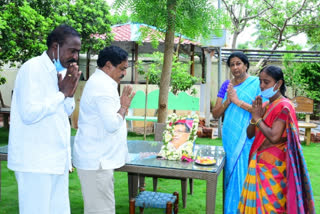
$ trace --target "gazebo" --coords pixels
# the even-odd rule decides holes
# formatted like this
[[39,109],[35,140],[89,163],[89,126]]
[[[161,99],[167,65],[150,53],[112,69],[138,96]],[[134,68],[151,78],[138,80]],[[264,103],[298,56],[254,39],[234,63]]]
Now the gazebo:
[[[124,23],[126,24],[113,25],[111,28],[114,35],[114,39],[111,45],[115,45],[120,47],[127,51],[131,55],[129,61],[131,61],[131,80],[121,81],[124,84],[143,84],[144,81],[138,81],[138,75],[135,64],[138,60],[139,54],[150,54],[156,51],[164,52],[164,44],[165,32],[157,29],[153,26],[139,23]],[[194,41],[181,35],[176,34],[174,47],[180,54],[182,53],[190,57],[190,61],[193,62],[190,67],[190,74],[195,76],[195,56],[199,56],[201,67],[201,77],[204,81],[200,85],[200,113],[206,120],[206,125],[210,126],[210,88],[212,87],[211,72],[212,69],[211,64],[211,59],[214,54],[220,53],[220,47],[225,45],[225,31],[222,31],[223,33],[222,37],[212,36],[211,40],[205,41],[203,45],[198,41]],[[159,45],[156,48],[152,46],[152,37],[156,35],[159,38],[159,34],[161,39],[158,39]],[[148,36],[141,41],[141,32],[147,30],[148,30]],[[218,73],[221,75],[220,63]],[[101,38],[105,35],[94,35]],[[220,85],[220,83],[216,86]]]
[[[138,23],[126,23],[112,26],[112,32],[114,35],[114,40],[111,44],[121,47],[129,53],[131,53],[132,60],[135,64],[138,60],[139,53],[152,53],[156,51],[164,52],[164,32],[159,31],[154,27],[149,25]],[[202,59],[204,59],[204,51],[199,42],[191,40],[181,35],[177,35],[174,40],[175,44],[175,49],[179,48],[179,53],[183,53],[190,56],[190,59],[193,63],[190,69],[190,74],[194,75],[194,56],[197,55]],[[163,39],[159,39],[159,44],[157,48],[152,47],[152,36],[160,34]],[[132,67],[131,83],[138,83],[137,74],[135,70],[135,66]],[[149,35],[141,41],[140,39],[141,33],[140,29],[144,30],[147,28]]]

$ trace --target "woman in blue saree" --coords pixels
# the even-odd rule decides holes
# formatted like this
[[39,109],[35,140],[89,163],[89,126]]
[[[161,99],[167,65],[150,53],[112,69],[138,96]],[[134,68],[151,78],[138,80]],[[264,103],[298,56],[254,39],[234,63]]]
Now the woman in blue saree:
[[217,101],[212,113],[215,118],[219,118],[224,114],[222,133],[222,140],[224,149],[226,153],[226,162],[224,170],[224,189],[225,193],[224,208],[224,213],[228,214],[237,212],[237,208],[248,167],[248,159],[251,146],[254,139],[248,139],[246,132],[246,127],[249,125],[251,117],[252,102],[260,93],[259,81],[258,77],[250,76],[247,72],[249,68],[249,62],[247,57],[241,52],[234,52],[228,58],[227,63],[234,78],[231,80],[226,80],[222,85],[219,91]]

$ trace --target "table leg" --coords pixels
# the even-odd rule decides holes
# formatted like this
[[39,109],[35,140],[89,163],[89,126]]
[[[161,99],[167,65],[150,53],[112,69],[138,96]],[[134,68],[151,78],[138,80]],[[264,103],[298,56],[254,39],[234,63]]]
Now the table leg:
[[145,187],[145,175],[141,175],[140,173],[139,178],[139,187]]
[[305,135],[306,141],[306,145],[310,145],[311,133],[311,128],[305,128]]
[[153,183],[153,191],[156,192],[157,191],[158,177],[154,176],[152,177]]
[[217,178],[213,179],[215,180],[207,180],[206,189],[207,187],[206,198],[206,214],[211,214],[215,213],[215,208],[216,196]]
[[129,200],[136,197],[138,194],[138,187],[139,175],[137,174],[132,173],[128,173],[128,186],[129,196]]
[[181,181],[181,188],[182,194],[183,208],[186,208],[187,196],[188,183],[188,179],[186,178],[182,178]]
[[189,180],[189,183],[190,193],[192,196],[193,193],[193,189],[194,181],[191,177]]

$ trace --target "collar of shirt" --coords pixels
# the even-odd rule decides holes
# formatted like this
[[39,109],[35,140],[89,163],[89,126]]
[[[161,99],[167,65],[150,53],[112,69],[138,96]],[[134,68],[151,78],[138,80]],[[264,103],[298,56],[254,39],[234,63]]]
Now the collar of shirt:
[[107,74],[103,71],[101,69],[97,68],[96,71],[96,72],[101,73],[103,73],[103,75],[100,75],[106,78],[108,82],[111,82],[112,86],[116,88],[118,87],[118,83]]
[[55,73],[53,74],[57,74],[57,73],[56,69],[52,61],[49,57],[47,53],[47,51],[44,51],[42,55],[39,57],[41,57],[41,61],[45,64],[44,65],[50,73],[53,72]]

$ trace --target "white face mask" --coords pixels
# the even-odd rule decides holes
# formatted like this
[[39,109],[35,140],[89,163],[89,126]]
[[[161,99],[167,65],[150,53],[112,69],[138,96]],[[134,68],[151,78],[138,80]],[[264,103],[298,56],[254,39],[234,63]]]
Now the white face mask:
[[261,91],[261,96],[268,99],[272,97],[277,93],[279,89],[278,88],[275,92],[274,89],[274,87],[275,87],[277,83],[275,83],[275,84],[273,87],[266,89],[263,91]]

